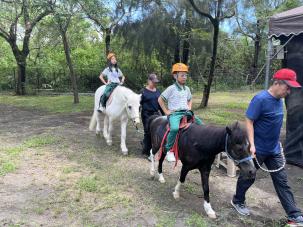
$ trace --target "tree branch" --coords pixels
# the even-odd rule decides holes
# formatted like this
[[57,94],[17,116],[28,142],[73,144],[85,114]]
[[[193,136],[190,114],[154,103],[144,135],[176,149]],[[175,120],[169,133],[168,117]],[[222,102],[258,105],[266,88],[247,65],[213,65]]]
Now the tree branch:
[[80,6],[83,10],[89,19],[90,19],[94,22],[99,26],[100,26],[102,30],[105,30],[106,29],[105,26],[103,26],[100,20],[96,17],[91,14],[88,9],[86,9],[84,5],[80,3],[79,4]]
[[206,17],[207,17],[213,24],[215,20],[216,19],[211,16],[211,15],[200,10],[195,3],[194,0],[189,0],[190,3],[196,12],[201,16]]
[[238,17],[236,17],[236,21],[238,25],[238,27],[240,31],[241,35],[242,33],[243,35],[248,37],[252,39],[253,41],[254,39],[255,38],[251,35],[245,32],[242,28],[238,19]]
[[227,15],[220,17],[220,20],[228,19],[234,17],[235,15],[235,11],[234,11],[229,15]]
[[48,9],[46,10],[37,16],[31,23],[31,29],[32,31],[33,27],[35,27],[37,23],[41,21],[42,19],[48,15],[53,12],[52,10]]

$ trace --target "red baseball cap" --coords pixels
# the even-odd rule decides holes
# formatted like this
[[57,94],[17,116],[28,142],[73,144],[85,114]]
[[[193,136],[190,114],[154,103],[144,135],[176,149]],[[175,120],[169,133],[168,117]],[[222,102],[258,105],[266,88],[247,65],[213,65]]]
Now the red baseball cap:
[[301,86],[297,81],[297,79],[296,72],[293,70],[287,68],[283,68],[279,70],[273,75],[273,79],[282,80],[288,85],[291,87],[298,88],[302,87]]

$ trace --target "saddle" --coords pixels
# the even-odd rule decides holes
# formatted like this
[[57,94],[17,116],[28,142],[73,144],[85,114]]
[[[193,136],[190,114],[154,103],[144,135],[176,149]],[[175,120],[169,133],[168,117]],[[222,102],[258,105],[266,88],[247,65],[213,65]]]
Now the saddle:
[[[176,159],[175,166],[176,167],[178,160],[178,145],[180,133],[182,130],[186,130],[191,124],[195,122],[194,114],[193,113],[190,115],[185,115],[180,121],[179,130],[176,136],[174,144],[171,150],[170,151],[174,153],[175,159]],[[166,127],[166,131],[164,135],[161,143],[160,150],[159,159],[161,158],[162,154],[164,151],[165,142],[167,138],[167,136],[170,130],[169,125],[169,123],[167,123]]]
[[99,105],[102,105],[104,107],[108,106],[111,102],[113,97],[113,93],[114,91],[118,86],[118,84],[113,84],[108,86],[110,86],[110,88],[106,93],[106,88],[103,94],[101,95]]

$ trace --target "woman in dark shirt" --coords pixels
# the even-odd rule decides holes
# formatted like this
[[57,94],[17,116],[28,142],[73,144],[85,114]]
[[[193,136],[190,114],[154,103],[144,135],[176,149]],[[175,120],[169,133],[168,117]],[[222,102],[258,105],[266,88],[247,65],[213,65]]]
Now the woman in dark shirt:
[[142,93],[141,104],[142,107],[141,116],[144,128],[144,136],[143,143],[142,141],[143,147],[142,154],[149,155],[150,153],[151,145],[150,136],[148,130],[147,131],[148,121],[149,117],[155,114],[162,115],[163,113],[162,109],[161,108],[158,103],[158,99],[160,95],[160,91],[156,88],[159,81],[156,74],[150,74],[148,77],[147,86],[140,92]]

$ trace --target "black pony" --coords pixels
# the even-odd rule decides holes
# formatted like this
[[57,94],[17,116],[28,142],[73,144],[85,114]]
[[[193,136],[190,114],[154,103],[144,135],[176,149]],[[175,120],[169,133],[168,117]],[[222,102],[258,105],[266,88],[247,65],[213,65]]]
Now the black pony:
[[[181,183],[184,183],[187,173],[191,170],[196,169],[200,170],[203,192],[204,190],[204,208],[208,216],[215,219],[217,217],[210,204],[209,195],[209,177],[212,165],[217,154],[223,151],[233,160],[240,169],[240,174],[249,178],[254,178],[256,171],[249,150],[249,146],[247,142],[247,135],[245,131],[238,122],[228,127],[220,127],[192,124],[186,130],[181,130],[178,145],[179,154],[178,155],[183,165],[182,166],[180,177],[173,193],[174,198],[178,200]],[[151,160],[152,160],[150,172],[153,177],[155,173],[154,160],[154,156],[160,148],[162,139],[166,131],[167,117],[152,116],[149,120],[149,130],[150,132],[152,145],[151,150]],[[159,179],[161,183],[165,182],[162,171],[162,165],[166,154],[163,151],[159,161],[158,169]]]

